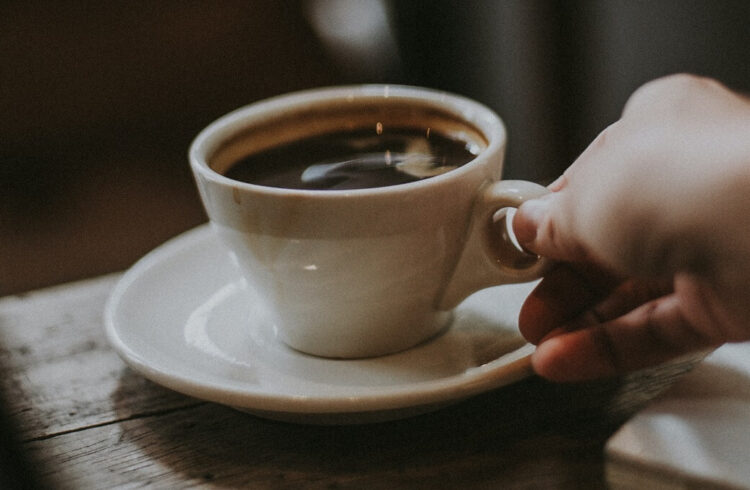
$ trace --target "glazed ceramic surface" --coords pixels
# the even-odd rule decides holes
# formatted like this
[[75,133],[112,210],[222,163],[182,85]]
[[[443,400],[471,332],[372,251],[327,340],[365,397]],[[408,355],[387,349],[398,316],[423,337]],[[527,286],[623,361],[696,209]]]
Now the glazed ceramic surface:
[[[267,321],[273,323],[281,339],[295,349],[317,355],[336,358],[355,358],[381,355],[405,350],[437,334],[450,323],[453,308],[476,290],[493,285],[527,281],[540,276],[545,262],[506,245],[497,227],[504,224],[501,210],[546,193],[545,188],[528,182],[500,181],[506,137],[502,122],[490,109],[462,97],[419,88],[387,86],[359,86],[314,90],[280,97],[245,107],[214,122],[197,137],[190,150],[191,165],[208,215],[219,237],[244,275],[249,290],[262,299]],[[342,128],[376,127],[428,127],[484,147],[478,157],[455,170],[417,182],[386,187],[345,191],[310,191],[258,186],[228,179],[220,173],[243,156],[283,142]]]
[[533,284],[508,285],[486,289],[468,298],[454,312],[452,323],[436,336],[408,350],[378,358],[337,360],[311,356],[292,349],[280,340],[260,298],[252,294],[209,227],[202,226],[172,240],[145,256],[122,277],[112,294],[106,308],[106,328],[110,342],[127,364],[150,380],[187,395],[227,405],[266,417],[305,423],[346,423],[385,420],[421,413],[515,381],[531,374],[528,357],[533,348],[518,335],[516,318],[521,305]]

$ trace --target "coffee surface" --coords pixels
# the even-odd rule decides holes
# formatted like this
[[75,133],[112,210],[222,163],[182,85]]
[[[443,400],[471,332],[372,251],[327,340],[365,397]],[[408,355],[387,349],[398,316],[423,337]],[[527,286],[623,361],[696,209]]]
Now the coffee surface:
[[339,132],[311,137],[288,143],[246,156],[228,168],[225,174],[228,178],[259,185],[291,189],[340,190],[382,187],[412,182],[452,170],[474,159],[480,151],[477,144],[448,137],[433,130],[419,130],[408,128],[391,128],[384,130],[380,125],[375,128]]

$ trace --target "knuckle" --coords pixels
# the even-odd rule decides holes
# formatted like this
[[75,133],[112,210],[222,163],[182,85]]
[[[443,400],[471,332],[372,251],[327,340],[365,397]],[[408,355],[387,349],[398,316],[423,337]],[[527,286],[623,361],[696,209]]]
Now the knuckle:
[[715,79],[686,73],[678,73],[653,80],[644,84],[633,93],[626,103],[623,116],[644,112],[657,111],[661,114],[666,110],[673,110],[681,108],[686,101],[695,99],[699,93],[720,91],[724,90],[724,86]]

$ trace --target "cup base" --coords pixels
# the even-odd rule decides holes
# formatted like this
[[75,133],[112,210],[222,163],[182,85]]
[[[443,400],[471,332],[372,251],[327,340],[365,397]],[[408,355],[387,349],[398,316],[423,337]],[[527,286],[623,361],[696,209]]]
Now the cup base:
[[432,340],[442,335],[449,329],[453,319],[452,311],[434,313],[428,323],[423,323],[421,328],[415,329],[413,324],[399,328],[388,328],[386,332],[381,332],[377,337],[373,336],[362,335],[345,339],[339,339],[334,343],[307,335],[303,338],[295,338],[289,335],[285,335],[276,328],[276,337],[279,342],[300,353],[316,357],[331,359],[362,359],[380,357],[402,352]]

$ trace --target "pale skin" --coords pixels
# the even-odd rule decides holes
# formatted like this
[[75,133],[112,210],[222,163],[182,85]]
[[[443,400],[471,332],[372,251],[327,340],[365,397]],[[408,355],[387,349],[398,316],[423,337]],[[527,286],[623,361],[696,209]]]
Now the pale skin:
[[514,220],[514,230],[521,244],[529,251],[558,261],[526,301],[519,316],[520,332],[537,347],[531,362],[537,374],[555,381],[578,381],[612,376],[655,365],[686,354],[708,350],[728,342],[750,341],[750,100],[713,80],[687,75],[674,75],[645,84],[630,97],[619,120],[602,132],[558,180],[551,184],[549,196],[522,204]]

